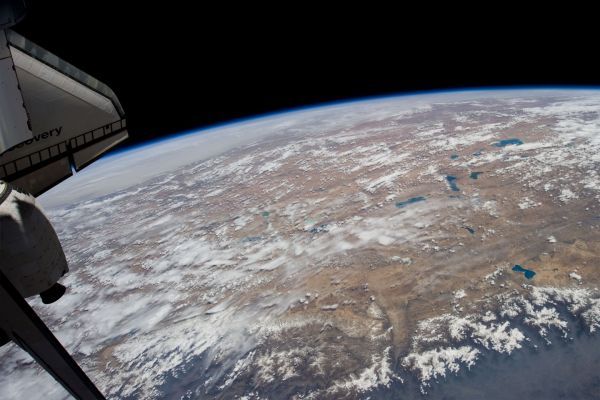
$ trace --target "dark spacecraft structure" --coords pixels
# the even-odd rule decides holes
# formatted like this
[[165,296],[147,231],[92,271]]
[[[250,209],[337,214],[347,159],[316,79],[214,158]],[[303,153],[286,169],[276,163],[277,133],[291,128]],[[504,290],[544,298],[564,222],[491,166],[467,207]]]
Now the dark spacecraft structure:
[[26,15],[24,0],[4,0],[0,6],[0,306],[0,346],[12,341],[26,351],[74,397],[80,399],[105,399],[101,393],[24,299],[39,294],[45,304],[56,302],[67,290],[58,281],[68,270],[66,258],[54,229],[35,201],[35,197],[50,189],[91,163],[128,137],[125,114],[115,94],[108,86],[32,42],[10,29]]

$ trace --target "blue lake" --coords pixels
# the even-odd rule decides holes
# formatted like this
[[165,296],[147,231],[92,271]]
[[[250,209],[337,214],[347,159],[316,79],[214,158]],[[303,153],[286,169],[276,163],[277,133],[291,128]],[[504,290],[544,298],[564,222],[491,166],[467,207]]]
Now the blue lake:
[[482,172],[471,172],[469,177],[472,179],[478,179],[478,176],[484,173]]
[[512,269],[513,271],[518,272],[523,272],[524,276],[528,279],[532,279],[536,274],[533,270],[529,270],[524,268],[520,265],[516,264]]
[[453,154],[449,157],[452,159],[458,159],[459,157],[460,156],[456,154]]
[[524,143],[519,139],[517,138],[511,138],[509,139],[505,139],[501,140],[498,142],[493,144],[494,146],[499,147],[504,147],[510,145],[520,145]]
[[408,199],[408,200],[396,202],[396,207],[399,208],[405,207],[407,205],[423,201],[424,201],[427,199],[423,196],[416,196],[418,197],[413,197]]
[[452,191],[459,191],[459,189],[456,183],[457,178],[456,177],[451,175],[447,175],[446,178],[447,181]]
[[475,230],[473,228],[465,226],[464,229],[466,229],[469,233],[474,234],[475,232]]

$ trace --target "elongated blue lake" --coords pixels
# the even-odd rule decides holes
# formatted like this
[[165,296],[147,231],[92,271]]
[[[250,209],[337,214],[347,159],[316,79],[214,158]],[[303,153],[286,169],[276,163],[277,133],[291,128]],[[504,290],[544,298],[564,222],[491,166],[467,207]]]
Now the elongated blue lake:
[[520,265],[516,264],[512,269],[513,271],[518,272],[522,272],[527,279],[532,279],[536,274],[533,270],[529,270],[524,268]]
[[424,201],[427,199],[423,196],[416,196],[418,197],[413,197],[403,201],[396,202],[396,206],[397,208],[401,208],[407,206],[407,205],[423,201]]
[[456,177],[451,175],[447,175],[446,178],[447,181],[452,191],[459,191],[459,189],[456,183],[457,178]]
[[500,141],[493,144],[494,146],[499,147],[504,147],[510,145],[520,145],[524,143],[519,139],[517,138],[509,138],[511,139],[506,139],[500,140]]
[[479,175],[483,174],[483,172],[471,172],[469,177],[472,179],[478,179]]

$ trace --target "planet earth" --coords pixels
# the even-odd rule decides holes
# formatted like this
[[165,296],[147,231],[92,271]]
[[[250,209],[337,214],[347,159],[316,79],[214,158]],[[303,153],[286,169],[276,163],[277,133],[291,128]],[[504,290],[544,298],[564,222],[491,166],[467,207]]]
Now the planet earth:
[[[524,88],[424,93],[338,103],[270,115],[193,132],[109,155],[38,198],[58,233],[71,268],[61,282],[68,288],[63,298],[50,306],[33,297],[28,301],[100,389],[111,399],[409,399],[600,398],[600,89]],[[0,348],[0,399],[64,399],[69,395],[24,352],[12,344]]]

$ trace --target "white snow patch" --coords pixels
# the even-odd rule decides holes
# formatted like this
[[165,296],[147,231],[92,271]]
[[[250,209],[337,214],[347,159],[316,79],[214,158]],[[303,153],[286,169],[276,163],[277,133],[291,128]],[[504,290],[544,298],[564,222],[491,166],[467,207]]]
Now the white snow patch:
[[541,203],[533,201],[527,197],[523,197],[518,204],[518,207],[521,209],[526,209],[536,207],[541,205]]
[[583,277],[579,274],[575,272],[572,272],[568,274],[571,279],[578,280],[576,281],[581,282],[582,278]]
[[572,191],[568,188],[563,188],[560,193],[559,198],[562,202],[567,203],[572,200],[578,198],[578,195]]
[[469,368],[473,366],[479,355],[480,351],[470,346],[462,346],[457,348],[451,347],[445,347],[437,348],[420,353],[411,353],[404,358],[402,362],[403,366],[418,373],[419,378],[424,385],[427,385],[430,380],[446,376],[447,371],[457,373],[460,369],[460,364],[463,364]]
[[529,314],[530,316],[524,319],[524,322],[529,325],[539,328],[539,332],[540,336],[545,337],[550,327],[555,327],[564,332],[567,326],[567,322],[561,319],[555,308],[544,307],[539,310],[532,310]]
[[364,369],[358,374],[351,373],[348,380],[335,381],[332,387],[326,391],[331,394],[339,392],[341,390],[345,392],[354,392],[363,393],[379,387],[389,387],[394,379],[400,379],[392,372],[391,359],[391,347],[386,347],[381,355],[377,354],[372,355],[372,364],[368,367]]

